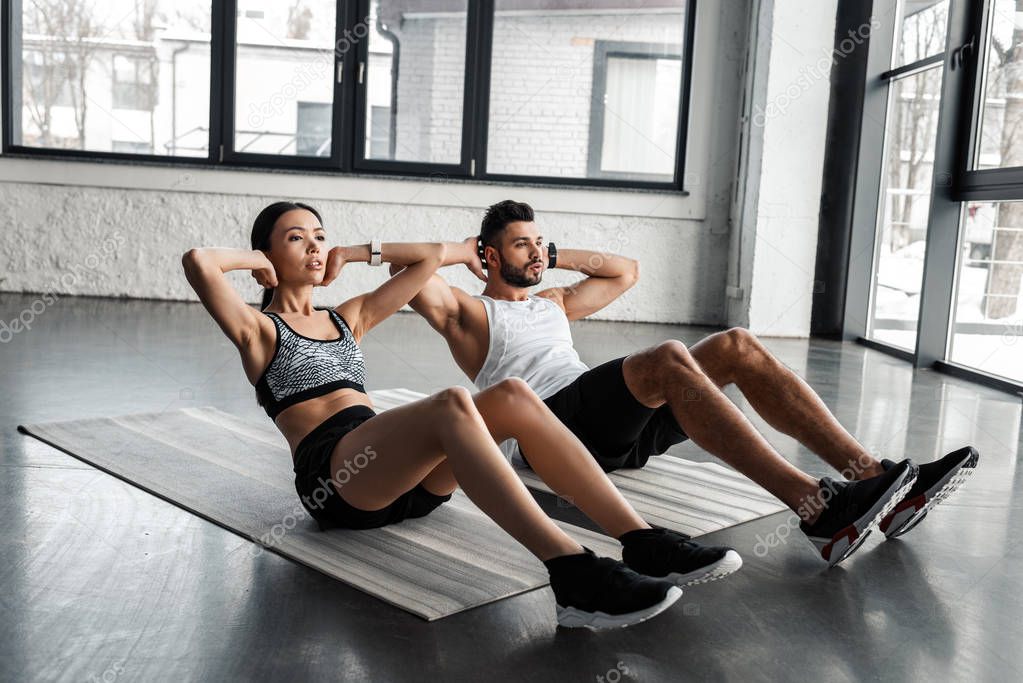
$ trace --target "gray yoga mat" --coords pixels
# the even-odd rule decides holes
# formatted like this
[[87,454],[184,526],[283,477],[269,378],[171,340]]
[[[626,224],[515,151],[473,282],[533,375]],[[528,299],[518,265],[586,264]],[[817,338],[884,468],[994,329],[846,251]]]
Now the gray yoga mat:
[[[211,407],[23,425],[17,428],[104,471],[255,542],[253,553],[265,548],[313,568],[384,601],[430,621],[547,585],[547,573],[542,564],[480,511],[461,491],[428,516],[377,529],[361,531],[333,529],[322,533],[301,506],[293,481],[292,463],[286,440],[271,423],[254,423]],[[620,546],[613,539],[564,523],[556,522],[578,541],[602,555],[620,558]]]
[[[646,466],[640,469],[622,469],[608,475],[625,497],[648,523],[696,536],[752,520],[787,509],[782,503],[744,476],[731,469],[715,463],[698,463],[668,455],[651,457]],[[425,398],[425,394],[406,389],[370,391],[374,405],[380,411]],[[517,473],[530,489],[554,493],[535,473],[528,469],[518,469]]]

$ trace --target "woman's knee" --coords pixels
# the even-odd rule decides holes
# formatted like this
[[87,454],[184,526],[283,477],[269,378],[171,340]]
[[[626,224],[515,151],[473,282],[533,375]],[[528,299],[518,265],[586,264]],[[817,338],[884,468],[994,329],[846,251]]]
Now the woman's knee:
[[443,413],[455,413],[464,416],[479,415],[470,392],[465,387],[455,386],[443,390],[431,396],[431,407]]

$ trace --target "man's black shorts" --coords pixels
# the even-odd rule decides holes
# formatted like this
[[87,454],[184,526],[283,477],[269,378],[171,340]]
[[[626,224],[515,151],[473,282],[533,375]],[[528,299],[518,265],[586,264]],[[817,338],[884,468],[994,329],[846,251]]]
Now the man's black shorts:
[[[644,466],[651,455],[663,454],[671,446],[688,439],[667,404],[655,409],[642,405],[632,394],[625,383],[622,357],[605,363],[585,372],[568,385],[543,401],[588,449],[606,473],[621,468],[638,468]],[[522,453],[524,461],[529,455]]]

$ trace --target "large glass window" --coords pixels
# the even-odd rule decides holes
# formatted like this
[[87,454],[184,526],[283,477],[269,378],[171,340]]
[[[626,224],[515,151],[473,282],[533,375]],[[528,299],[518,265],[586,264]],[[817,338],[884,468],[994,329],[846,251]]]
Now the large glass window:
[[332,0],[299,0],[292,2],[261,2],[257,0],[239,0],[236,22],[236,51],[234,152],[297,156],[330,156],[332,149],[331,124],[325,114],[334,110],[336,3]]
[[29,147],[186,156],[207,156],[209,143],[210,1],[193,0],[148,0],[112,0],[102,3],[70,2],[63,0],[36,0],[21,2],[21,53],[13,55],[13,68],[21,71],[21,89],[12,93],[12,106],[18,110],[21,125],[12,130],[13,143]]
[[462,157],[462,140],[468,0],[456,0],[449,2],[411,3],[394,0],[373,0],[370,6],[369,58],[363,75],[366,89],[364,138],[361,151],[365,159],[458,164]]
[[956,295],[949,357],[950,361],[1023,382],[1023,255],[1015,248],[1023,235],[1023,202],[986,203],[969,202],[965,206],[962,224]]
[[872,315],[868,336],[909,350],[915,348],[930,202],[942,72],[939,66],[896,80],[891,87],[881,202],[876,247]]
[[16,85],[4,104],[7,152],[54,157],[75,149],[75,156],[152,155],[203,157],[202,163],[491,179],[525,176],[538,183],[681,189],[690,60],[687,43],[696,23],[686,0],[656,0],[639,4],[615,0],[420,0],[312,0],[215,2],[211,0],[10,0],[14,15],[2,29],[19,31],[0,46],[10,52],[5,80]]
[[1004,167],[1023,167],[1023,4],[1015,0],[992,0],[989,10],[984,59],[980,73],[982,98],[978,124],[980,129],[974,151],[973,168],[979,170]]
[[682,85],[682,44],[685,34],[685,2],[656,2],[639,9],[632,3],[561,0],[527,4],[514,0],[496,0],[492,52],[487,161],[487,173],[568,178],[619,178],[670,182],[675,178]]

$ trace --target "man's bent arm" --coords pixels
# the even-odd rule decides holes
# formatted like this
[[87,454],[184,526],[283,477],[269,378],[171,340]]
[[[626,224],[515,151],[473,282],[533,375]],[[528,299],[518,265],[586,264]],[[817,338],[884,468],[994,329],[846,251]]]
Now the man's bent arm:
[[569,286],[551,288],[538,293],[559,302],[570,320],[580,319],[597,311],[608,305],[636,283],[639,277],[639,261],[615,254],[576,249],[558,249],[556,268],[571,270],[584,273],[587,278]]

